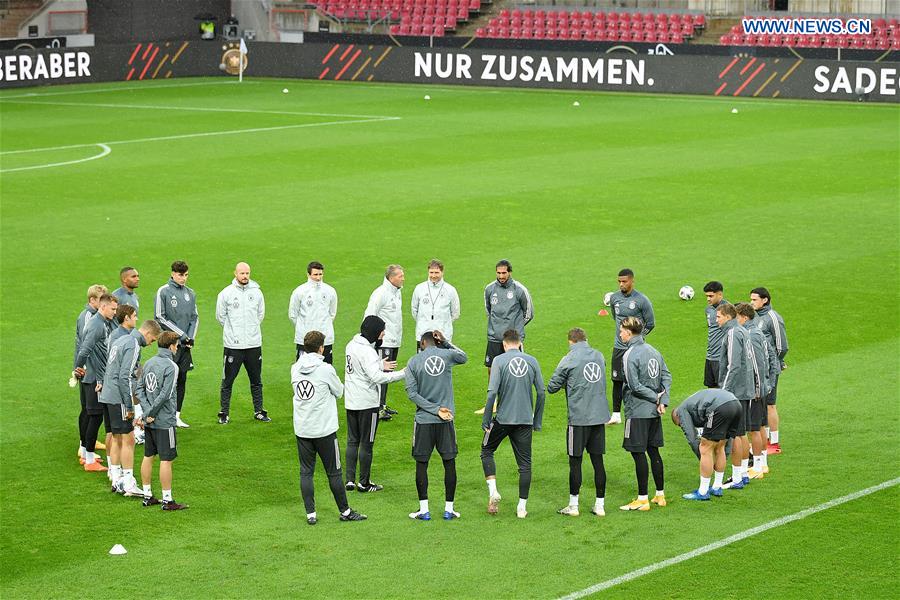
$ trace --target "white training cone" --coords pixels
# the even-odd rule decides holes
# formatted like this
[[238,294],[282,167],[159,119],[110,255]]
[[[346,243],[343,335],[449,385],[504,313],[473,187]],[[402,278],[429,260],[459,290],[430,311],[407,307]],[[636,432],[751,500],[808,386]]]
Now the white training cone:
[[127,554],[127,550],[120,544],[115,544],[108,553],[111,555],[123,555]]

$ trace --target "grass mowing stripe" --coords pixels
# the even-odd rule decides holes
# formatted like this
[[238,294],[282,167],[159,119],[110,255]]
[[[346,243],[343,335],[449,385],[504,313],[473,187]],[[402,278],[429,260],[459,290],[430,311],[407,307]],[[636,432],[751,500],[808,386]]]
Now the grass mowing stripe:
[[699,548],[647,566],[562,597],[561,600],[572,600],[585,597],[668,567],[694,558],[761,533],[807,517],[817,513],[894,486],[900,484],[900,477],[864,489],[826,502],[752,528]]

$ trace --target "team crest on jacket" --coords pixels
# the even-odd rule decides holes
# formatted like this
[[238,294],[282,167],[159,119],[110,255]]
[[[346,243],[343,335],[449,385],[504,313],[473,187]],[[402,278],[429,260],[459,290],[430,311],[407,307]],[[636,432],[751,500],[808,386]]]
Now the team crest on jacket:
[[307,306],[312,306],[314,301],[312,296],[309,296],[306,302]]
[[423,298],[423,303],[426,304],[430,304],[430,299],[428,298]]
[[497,295],[495,292],[491,297],[490,302],[492,305],[496,305],[497,304],[499,300]]
[[173,308],[176,308],[178,304],[177,298],[173,295],[171,299],[170,303]]
[[513,299],[514,295],[515,294],[511,291],[507,291],[506,297],[509,299]]
[[510,362],[508,366],[508,370],[514,377],[519,378],[523,377],[528,373],[529,369],[527,362],[521,357],[515,357]]
[[444,372],[445,368],[445,361],[439,356],[431,356],[425,360],[425,365],[424,365],[426,373],[432,376],[438,376]]
[[187,302],[191,301],[190,300],[190,296],[188,292],[185,292],[184,295],[184,300]]

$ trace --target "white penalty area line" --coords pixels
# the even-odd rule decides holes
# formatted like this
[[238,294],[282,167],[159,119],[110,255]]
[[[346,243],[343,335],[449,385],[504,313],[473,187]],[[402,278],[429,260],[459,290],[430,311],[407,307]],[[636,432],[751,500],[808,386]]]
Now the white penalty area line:
[[761,533],[784,525],[871,494],[900,484],[900,477],[882,483],[826,502],[747,530],[674,557],[636,570],[615,578],[599,583],[560,598],[560,600],[571,600],[588,596],[636,579],[649,574],[694,558]]
[[31,100],[16,100],[10,101],[0,98],[0,104],[15,104],[89,107],[133,109],[200,112],[262,114],[288,116],[313,116],[364,119],[396,120],[401,118],[381,115],[369,115],[334,113],[259,110],[253,109],[173,106],[128,104],[67,102]]
[[[34,92],[6,95],[0,95],[0,100],[15,98],[35,98],[108,92],[126,92],[189,87],[226,85],[236,85],[240,82],[234,81],[210,81],[208,82],[182,83],[165,85],[161,84],[147,84],[127,85],[111,88],[98,88],[71,90],[40,93]],[[243,82],[256,85],[260,82]]]
[[6,169],[0,169],[0,173],[6,173],[39,169],[68,165],[86,162],[102,158],[111,153],[111,148],[105,143],[92,144],[101,148],[101,153],[85,158],[74,160],[46,164]]

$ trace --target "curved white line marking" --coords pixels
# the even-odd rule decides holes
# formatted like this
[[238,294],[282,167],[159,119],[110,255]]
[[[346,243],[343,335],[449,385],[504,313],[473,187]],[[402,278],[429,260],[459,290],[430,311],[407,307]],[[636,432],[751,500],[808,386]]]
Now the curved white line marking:
[[86,162],[105,157],[111,153],[111,148],[107,145],[102,143],[92,144],[93,145],[98,146],[102,149],[101,153],[90,157],[69,161],[32,166],[6,169],[0,169],[0,173],[5,173],[23,171],[61,166]]

